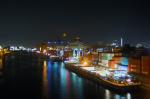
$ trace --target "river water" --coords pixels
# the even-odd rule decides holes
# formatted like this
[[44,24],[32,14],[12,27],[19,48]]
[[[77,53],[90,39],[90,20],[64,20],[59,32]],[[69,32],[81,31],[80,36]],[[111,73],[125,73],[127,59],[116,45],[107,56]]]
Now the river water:
[[65,64],[62,62],[56,62],[46,61],[47,60],[40,62],[32,62],[28,63],[26,62],[15,62],[6,65],[4,71],[3,69],[3,74],[0,79],[0,98],[3,99],[12,99],[10,98],[17,99],[143,99],[150,99],[150,97],[149,92],[138,90],[140,91],[132,92],[125,92],[127,93],[120,92],[116,92],[110,89],[96,83],[83,78],[70,71],[65,68]]

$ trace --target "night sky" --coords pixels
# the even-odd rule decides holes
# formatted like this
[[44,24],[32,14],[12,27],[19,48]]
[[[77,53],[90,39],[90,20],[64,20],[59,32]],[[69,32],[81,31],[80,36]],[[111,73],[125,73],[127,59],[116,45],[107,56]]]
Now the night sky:
[[139,1],[138,0],[134,1],[130,0],[129,1],[125,0],[105,0],[102,2],[101,0],[93,1],[95,0],[87,1],[81,1],[73,0],[65,1],[61,0],[61,1],[54,0],[44,1],[45,0],[37,1],[39,0],[33,1],[29,0],[7,1],[4,0],[0,2],[0,45],[7,45],[9,44],[14,45],[18,45],[33,46],[41,42],[50,40],[55,38],[63,32],[67,32],[71,35],[80,35],[81,39],[87,41],[91,42],[100,41],[106,41],[110,42],[113,40],[118,39],[122,36],[124,37],[127,43],[135,43],[143,41],[148,42],[150,41],[150,7],[149,2],[144,2],[143,0]]

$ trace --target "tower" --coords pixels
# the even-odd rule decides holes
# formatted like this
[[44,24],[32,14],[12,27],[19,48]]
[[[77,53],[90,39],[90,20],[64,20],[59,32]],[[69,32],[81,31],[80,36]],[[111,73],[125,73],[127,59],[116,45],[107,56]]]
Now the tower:
[[121,41],[120,44],[122,48],[123,46],[123,38],[121,36]]
[[125,34],[127,33],[124,33],[126,32],[122,33],[120,40],[120,46],[123,47],[124,43],[125,42],[123,38],[125,38]]

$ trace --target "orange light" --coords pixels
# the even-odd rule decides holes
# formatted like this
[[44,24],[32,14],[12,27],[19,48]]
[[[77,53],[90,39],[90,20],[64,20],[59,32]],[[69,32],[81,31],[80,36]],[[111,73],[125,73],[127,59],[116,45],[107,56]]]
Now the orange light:
[[48,52],[44,49],[43,52],[44,53]]
[[82,64],[85,66],[89,65],[88,64],[86,61]]

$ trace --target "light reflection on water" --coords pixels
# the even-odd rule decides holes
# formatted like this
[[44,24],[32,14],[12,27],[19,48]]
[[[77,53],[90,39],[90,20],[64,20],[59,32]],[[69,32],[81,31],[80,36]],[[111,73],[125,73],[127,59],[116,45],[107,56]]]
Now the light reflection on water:
[[119,94],[109,91],[111,90],[105,89],[99,85],[90,81],[80,77],[76,74],[67,70],[64,65],[64,63],[60,62],[55,62],[47,61],[49,62],[44,61],[43,66],[43,92],[44,98],[54,98],[65,99],[69,99],[73,98],[75,99],[92,98],[109,99],[132,99],[132,97],[130,93],[123,94]]
[[141,90],[134,92],[127,93],[117,92],[110,90],[110,89],[83,78],[74,73],[69,71],[70,70],[65,69],[65,66],[63,62],[59,62],[43,61],[42,63],[42,60],[38,61],[31,61],[28,58],[24,60],[24,58],[22,59],[14,59],[7,62],[4,67],[3,71],[3,75],[1,76],[0,83],[0,87],[1,99],[12,99],[10,98],[17,99],[46,99],[143,99],[149,99],[150,95],[149,92]]
[[131,94],[129,93],[127,93],[127,99],[131,99]]
[[110,95],[110,91],[106,89],[105,91],[105,95],[106,99],[111,99]]
[[0,60],[0,70],[2,70],[3,69],[2,60],[1,58]]
[[47,72],[47,63],[48,62],[44,61],[43,66],[43,98],[47,98],[48,96],[48,85]]

